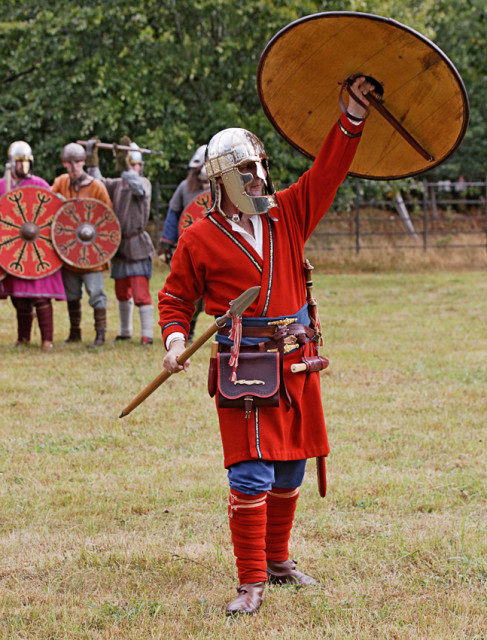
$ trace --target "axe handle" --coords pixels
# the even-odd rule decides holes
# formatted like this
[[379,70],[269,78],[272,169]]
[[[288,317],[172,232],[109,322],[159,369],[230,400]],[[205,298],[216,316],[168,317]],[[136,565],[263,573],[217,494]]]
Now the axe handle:
[[[167,370],[164,370],[141,391],[123,410],[119,418],[125,417],[127,415],[140,404],[160,386],[173,374]],[[226,315],[216,320],[213,324],[180,355],[177,360],[181,366],[214,334],[226,319]]]

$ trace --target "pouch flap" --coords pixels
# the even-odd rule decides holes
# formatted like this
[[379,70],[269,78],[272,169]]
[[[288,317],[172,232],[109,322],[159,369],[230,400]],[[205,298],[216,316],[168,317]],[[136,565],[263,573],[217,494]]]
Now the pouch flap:
[[280,385],[279,360],[279,353],[275,352],[240,353],[237,370],[237,380],[234,384],[230,379],[233,367],[229,366],[230,353],[218,353],[218,387],[221,394],[228,399],[238,399],[249,395],[261,398],[269,398],[277,393]]

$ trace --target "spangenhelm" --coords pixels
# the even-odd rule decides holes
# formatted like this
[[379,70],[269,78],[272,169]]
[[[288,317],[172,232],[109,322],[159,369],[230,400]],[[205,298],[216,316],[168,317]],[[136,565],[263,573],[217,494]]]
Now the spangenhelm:
[[188,168],[199,168],[203,166],[205,161],[205,156],[207,145],[201,145],[195,152],[190,160],[188,164]]
[[21,160],[24,175],[28,175],[29,172],[34,159],[30,145],[24,141],[15,141],[10,144],[8,151],[8,158],[10,162],[14,163]]
[[77,143],[72,142],[64,146],[61,154],[61,158],[62,162],[77,162],[86,160],[86,152],[83,146]]
[[143,164],[143,159],[142,154],[139,150],[138,152],[139,147],[136,143],[132,142],[131,141],[130,146],[130,147],[134,150],[129,152],[130,163],[131,165],[138,164]]
[[[211,138],[207,148],[205,166],[212,185],[212,196],[213,208],[220,206],[221,200],[220,186],[215,178],[221,177],[227,194],[232,203],[243,213],[250,215],[259,214],[265,214],[268,210],[277,205],[274,188],[268,172],[267,154],[259,138],[247,130],[239,128],[229,128],[221,131]],[[239,170],[239,166],[249,162],[255,162],[257,176],[264,181],[266,194],[261,196],[251,196],[246,193],[245,186],[253,180],[252,173],[243,173]]]

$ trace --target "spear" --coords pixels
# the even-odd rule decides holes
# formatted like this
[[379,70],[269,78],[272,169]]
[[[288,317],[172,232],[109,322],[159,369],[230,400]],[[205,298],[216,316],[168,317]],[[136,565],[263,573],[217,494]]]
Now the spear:
[[[107,143],[96,141],[95,146],[102,149],[106,149],[128,151],[137,151],[144,154],[163,154],[163,151],[157,151],[144,148],[137,147],[137,148],[124,145],[120,145],[115,143]],[[77,140],[77,143],[86,146],[90,141],[81,140]]]
[[[252,304],[259,294],[261,286],[250,287],[237,298],[230,302],[229,310],[223,315],[217,318],[211,326],[191,345],[177,358],[177,362],[182,365],[205,343],[221,328],[225,325],[229,317],[234,316],[241,316],[250,305]],[[122,412],[118,418],[121,418],[126,416],[141,403],[173,374],[167,370],[164,370],[137,395]]]

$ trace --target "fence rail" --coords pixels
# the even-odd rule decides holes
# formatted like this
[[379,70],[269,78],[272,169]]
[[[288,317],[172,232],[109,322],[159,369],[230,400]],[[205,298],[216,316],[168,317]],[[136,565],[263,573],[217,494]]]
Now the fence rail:
[[[352,209],[348,213],[330,212],[317,227],[308,244],[311,248],[326,251],[354,251],[358,254],[363,250],[383,250],[386,245],[396,249],[421,249],[425,251],[430,249],[471,248],[487,247],[487,177],[485,181],[443,181],[433,182],[425,181],[416,184],[416,196],[403,199],[399,192],[389,199],[366,198],[362,195],[370,186],[370,182],[354,181],[355,199]],[[155,182],[153,192],[153,239],[157,244],[161,234],[169,200],[177,185],[160,184]]]
[[[353,208],[348,214],[338,213],[327,214],[313,234],[308,244],[311,248],[327,251],[354,251],[358,254],[363,250],[383,250],[386,245],[398,249],[437,249],[487,247],[487,178],[485,182],[448,182],[424,182],[419,185],[421,192],[415,197],[404,200],[398,191],[389,200],[367,199],[362,194],[370,183],[355,181],[355,200]],[[411,242],[400,242],[407,237]],[[374,243],[371,238],[382,239]]]

